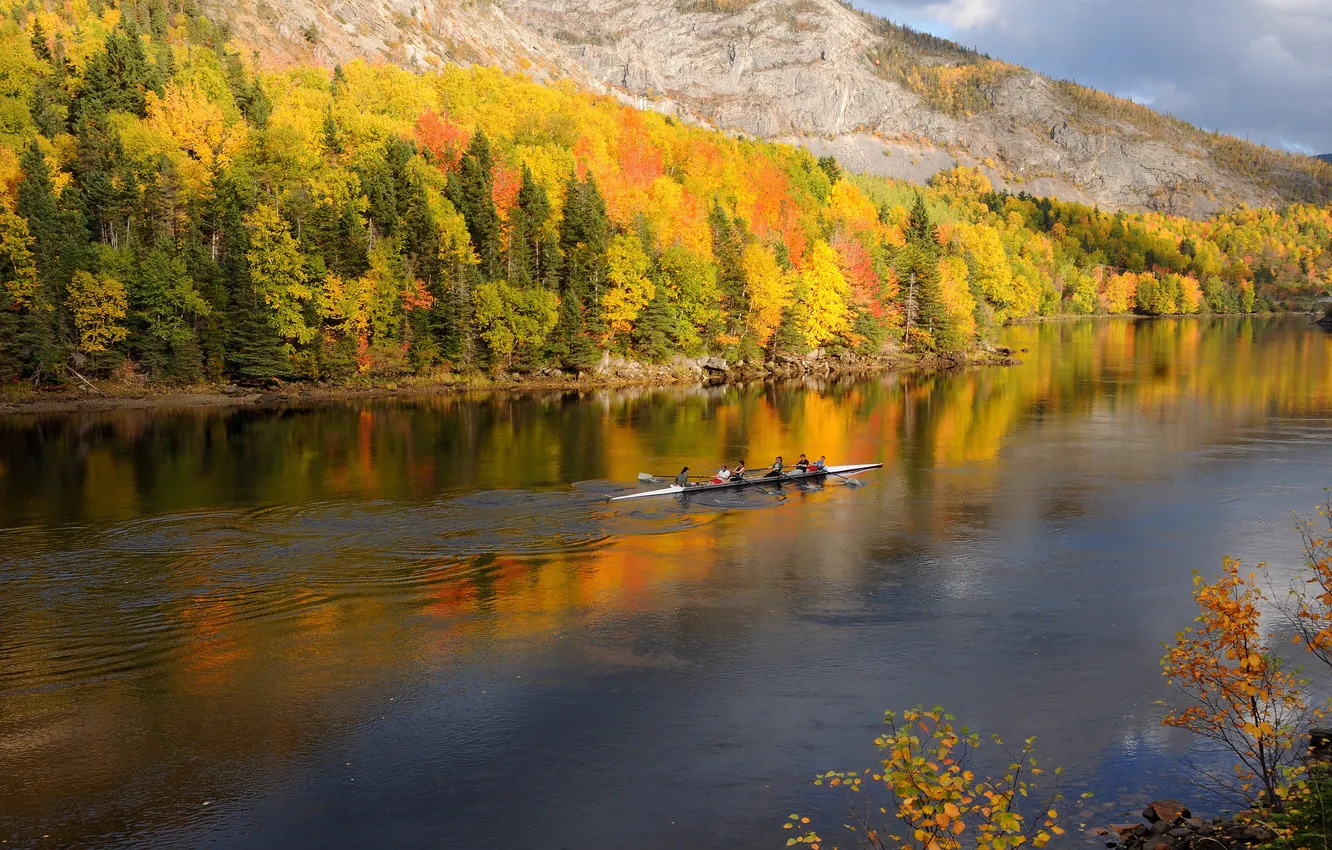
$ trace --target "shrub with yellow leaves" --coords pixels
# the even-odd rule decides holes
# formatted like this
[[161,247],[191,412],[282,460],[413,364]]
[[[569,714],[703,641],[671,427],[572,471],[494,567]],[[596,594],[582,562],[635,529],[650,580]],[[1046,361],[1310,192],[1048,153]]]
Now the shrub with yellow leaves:
[[[1000,778],[978,778],[967,765],[980,744],[980,736],[964,727],[954,728],[954,718],[939,707],[928,710],[919,707],[904,712],[899,720],[894,712],[885,713],[886,732],[874,740],[883,756],[877,767],[860,772],[829,772],[816,777],[815,784],[865,795],[865,802],[848,800],[848,812],[853,823],[846,824],[858,846],[886,850],[959,850],[965,846],[983,850],[1002,850],[1027,846],[1040,848],[1065,831],[1055,804],[1064,797],[1057,788],[1042,797],[1036,795],[1038,779],[1044,773],[1034,757],[1034,738],[1027,738],[1018,752],[1009,751],[1010,762]],[[793,814],[783,827],[800,832],[787,840],[787,846],[802,844],[818,850],[826,843],[810,825],[809,818]],[[874,801],[870,789],[881,786],[890,796],[883,802]],[[992,737],[996,745],[1003,746],[1002,738]]]

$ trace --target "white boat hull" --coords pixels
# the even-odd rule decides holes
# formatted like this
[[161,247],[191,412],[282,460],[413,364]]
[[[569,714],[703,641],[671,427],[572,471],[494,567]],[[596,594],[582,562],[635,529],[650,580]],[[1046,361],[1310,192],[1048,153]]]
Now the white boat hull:
[[611,497],[608,501],[619,501],[680,495],[684,496],[756,486],[771,486],[824,478],[828,476],[847,476],[882,468],[882,463],[829,466],[824,472],[785,472],[782,476],[774,478],[765,478],[761,473],[753,477],[747,477],[741,481],[722,484],[702,484],[684,487],[674,484],[660,489]]

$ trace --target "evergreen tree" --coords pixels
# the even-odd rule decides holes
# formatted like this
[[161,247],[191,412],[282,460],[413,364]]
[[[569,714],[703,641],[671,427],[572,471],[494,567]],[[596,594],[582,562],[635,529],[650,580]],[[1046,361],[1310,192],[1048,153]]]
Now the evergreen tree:
[[744,246],[743,222],[733,222],[719,202],[714,201],[708,217],[713,251],[718,267],[718,286],[726,302],[727,308],[734,312],[743,313],[747,306],[745,302],[745,280],[741,262]]
[[128,18],[107,36],[102,48],[89,61],[77,104],[80,118],[100,112],[123,111],[142,117],[146,115],[145,93],[150,90],[162,95],[163,82],[155,67],[150,64],[133,20]]
[[321,135],[323,148],[327,156],[337,156],[344,153],[342,134],[334,118],[331,106],[325,110]]
[[654,295],[639,315],[632,334],[632,340],[635,350],[652,362],[664,362],[675,352],[674,339],[677,335],[677,312],[664,281],[657,280]]
[[799,330],[799,326],[793,306],[787,305],[782,308],[780,322],[768,342],[768,357],[781,353],[786,353],[802,351],[808,348],[805,344]]
[[552,336],[552,351],[561,357],[568,367],[585,367],[594,363],[598,355],[594,341],[602,338],[607,331],[601,313],[600,300],[605,281],[606,254],[609,243],[609,225],[603,197],[590,174],[581,182],[574,173],[567,183],[564,215],[560,230],[560,248],[563,256],[560,278],[561,307],[559,320]]
[[[213,178],[213,199],[206,213],[209,262],[216,266],[217,285],[204,285],[203,292],[213,314],[225,316],[223,353],[225,371],[237,380],[255,382],[290,375],[290,361],[280,338],[274,312],[265,302],[250,278],[247,256],[251,246],[244,216],[250,204],[242,194],[242,184],[226,171]],[[205,351],[211,358],[214,348],[205,339]]]
[[74,270],[71,266],[83,258],[77,250],[79,233],[67,232],[70,220],[59,208],[46,161],[37,142],[33,140],[19,162],[24,175],[16,189],[16,212],[28,221],[37,273],[37,288],[18,318],[14,348],[23,374],[39,381],[59,378],[69,353],[64,324],[64,290]]
[[535,180],[529,168],[524,164],[521,184],[516,204],[509,217],[510,236],[507,257],[507,277],[510,282],[521,287],[540,285],[552,287],[558,285],[552,273],[558,250],[553,234],[547,234],[545,226],[551,212],[549,200],[544,189]]
[[471,141],[461,160],[458,170],[450,175],[446,193],[448,198],[463,216],[475,251],[480,261],[477,267],[477,272],[481,280],[488,281],[499,279],[504,275],[502,252],[502,229],[493,198],[493,162],[489,144],[484,132],[478,131]]
[[906,226],[907,244],[898,250],[895,263],[899,280],[903,281],[902,294],[903,299],[914,299],[914,304],[903,304],[915,315],[907,330],[919,329],[929,333],[936,342],[950,337],[950,320],[943,300],[938,268],[939,258],[939,246],[936,227],[930,217],[922,197],[918,193]]
[[30,42],[34,55],[39,61],[50,64],[54,58],[44,29],[39,18],[35,19]]

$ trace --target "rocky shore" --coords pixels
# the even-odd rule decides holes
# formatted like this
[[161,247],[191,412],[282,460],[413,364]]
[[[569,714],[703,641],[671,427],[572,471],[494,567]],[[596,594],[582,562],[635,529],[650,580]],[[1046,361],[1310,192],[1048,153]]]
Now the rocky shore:
[[1194,817],[1188,808],[1175,800],[1161,800],[1150,803],[1142,812],[1144,822],[1112,825],[1094,829],[1093,834],[1104,837],[1106,847],[1127,850],[1235,850],[1267,844],[1277,837],[1275,832],[1260,823],[1252,822],[1244,813],[1207,820]]
[[247,406],[389,396],[419,396],[461,392],[547,390],[580,391],[623,387],[711,385],[806,379],[827,379],[889,372],[942,373],[977,366],[1020,364],[1015,349],[988,347],[970,352],[945,355],[888,354],[870,357],[814,351],[804,355],[780,355],[770,360],[729,362],[717,356],[694,358],[679,356],[663,364],[646,363],[606,353],[595,367],[577,372],[548,368],[526,373],[462,374],[350,382],[346,384],[270,381],[258,387],[223,384],[177,386],[138,382],[97,381],[53,390],[12,390],[0,396],[0,415],[51,414],[106,410]]

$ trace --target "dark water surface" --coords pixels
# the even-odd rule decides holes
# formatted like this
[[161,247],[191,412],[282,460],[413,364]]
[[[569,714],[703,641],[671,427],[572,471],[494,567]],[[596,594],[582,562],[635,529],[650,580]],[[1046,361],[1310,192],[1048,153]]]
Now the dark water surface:
[[[0,421],[0,838],[9,846],[276,847],[750,848],[782,846],[781,822],[792,810],[837,817],[838,798],[809,784],[815,771],[869,765],[883,709],[940,703],[985,732],[1037,737],[1046,764],[1064,764],[1074,789],[1098,794],[1081,819],[1103,822],[1160,786],[1172,790],[1189,742],[1160,728],[1160,643],[1192,619],[1190,571],[1217,572],[1224,553],[1288,568],[1299,559],[1289,512],[1311,510],[1332,480],[1332,338],[1295,319],[1074,322],[1010,328],[1006,342],[1031,350],[1023,367],[802,386],[359,401],[302,409],[118,413]],[[840,462],[883,461],[867,488],[743,495],[723,504],[606,504],[600,494],[633,485],[637,472],[712,468],[743,453],[751,464],[802,450]]]

